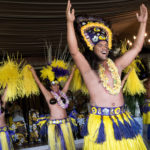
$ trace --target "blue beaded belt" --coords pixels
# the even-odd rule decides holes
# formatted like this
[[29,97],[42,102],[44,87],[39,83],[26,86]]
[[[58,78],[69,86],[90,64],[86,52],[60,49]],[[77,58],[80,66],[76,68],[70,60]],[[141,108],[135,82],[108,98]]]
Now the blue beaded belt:
[[5,125],[5,127],[0,127],[0,132],[4,132],[8,131],[8,129]]
[[145,99],[144,103],[150,103],[150,99]]
[[91,113],[90,111],[91,114],[100,115],[107,115],[108,116],[121,114],[125,112],[125,106],[124,105],[120,107],[103,107],[91,106]]
[[60,124],[68,122],[70,122],[70,118],[66,118],[64,119],[60,119],[56,120],[58,119],[53,120],[49,120],[48,122],[48,126],[50,124]]

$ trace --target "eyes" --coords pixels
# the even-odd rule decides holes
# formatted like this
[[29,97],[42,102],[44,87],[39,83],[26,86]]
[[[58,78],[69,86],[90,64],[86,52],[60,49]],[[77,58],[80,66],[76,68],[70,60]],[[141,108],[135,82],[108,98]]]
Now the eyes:
[[96,46],[101,47],[108,47],[108,44],[99,44]]

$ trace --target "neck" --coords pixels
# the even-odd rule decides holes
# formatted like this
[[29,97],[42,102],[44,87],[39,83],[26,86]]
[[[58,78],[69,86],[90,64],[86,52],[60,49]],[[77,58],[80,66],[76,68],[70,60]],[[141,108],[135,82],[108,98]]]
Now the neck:
[[103,65],[104,67],[107,66],[107,60],[102,60],[98,62],[100,63],[99,64]]
[[54,92],[58,94],[59,93],[59,89],[58,91],[55,91],[51,90]]

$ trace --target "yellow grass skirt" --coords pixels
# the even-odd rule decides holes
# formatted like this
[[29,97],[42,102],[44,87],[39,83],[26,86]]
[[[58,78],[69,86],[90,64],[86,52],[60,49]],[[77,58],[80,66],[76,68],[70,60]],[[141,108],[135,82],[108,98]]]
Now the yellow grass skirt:
[[48,123],[48,141],[50,149],[51,150],[75,150],[75,147],[74,140],[71,127],[70,123],[70,119],[68,117],[67,119],[59,120],[50,120]]
[[[139,124],[134,120],[128,112],[122,111],[121,113],[110,115],[100,115],[91,113],[89,116],[88,120],[87,129],[87,134],[84,138],[84,150],[145,150],[147,149],[139,132],[140,128]],[[94,112],[98,110],[97,108],[95,109],[94,107]],[[118,110],[118,109],[119,108],[115,109]]]
[[13,150],[13,147],[11,137],[9,134],[8,129],[7,131],[7,127],[0,127],[0,150]]
[[146,124],[150,124],[150,99],[149,99],[145,100],[145,102],[143,108],[143,123]]

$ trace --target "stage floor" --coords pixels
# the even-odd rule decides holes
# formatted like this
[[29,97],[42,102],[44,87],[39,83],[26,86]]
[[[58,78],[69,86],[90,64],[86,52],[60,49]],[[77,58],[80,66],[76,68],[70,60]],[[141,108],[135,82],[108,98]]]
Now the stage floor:
[[[42,146],[38,146],[27,148],[18,148],[15,150],[48,150],[48,145],[44,145]],[[76,150],[82,150],[83,145],[83,141],[85,140],[81,139],[78,139],[80,140],[75,140],[75,142]]]

